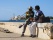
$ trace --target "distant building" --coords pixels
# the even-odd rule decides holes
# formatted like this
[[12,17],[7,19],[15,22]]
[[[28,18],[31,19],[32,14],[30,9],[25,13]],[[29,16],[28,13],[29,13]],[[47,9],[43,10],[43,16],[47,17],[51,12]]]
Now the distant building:
[[23,20],[27,18],[24,16],[17,15],[19,16],[14,16],[11,18],[9,19],[12,20]]

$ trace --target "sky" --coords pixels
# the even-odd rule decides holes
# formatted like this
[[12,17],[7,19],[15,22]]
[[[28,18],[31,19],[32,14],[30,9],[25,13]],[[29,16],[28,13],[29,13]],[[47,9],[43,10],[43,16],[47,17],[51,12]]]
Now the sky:
[[[46,17],[47,16],[53,16],[53,0],[0,0],[0,20],[9,20],[13,15],[14,13],[15,15],[15,16],[24,14],[28,9],[29,6],[32,6],[33,8],[37,5],[39,5],[41,9],[39,10],[42,10]],[[35,13],[35,10],[34,11]]]

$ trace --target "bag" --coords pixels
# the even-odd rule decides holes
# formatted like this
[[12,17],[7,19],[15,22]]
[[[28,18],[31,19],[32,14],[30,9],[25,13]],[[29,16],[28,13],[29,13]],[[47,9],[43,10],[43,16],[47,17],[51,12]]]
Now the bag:
[[45,17],[44,20],[44,22],[50,22],[50,18],[49,17]]

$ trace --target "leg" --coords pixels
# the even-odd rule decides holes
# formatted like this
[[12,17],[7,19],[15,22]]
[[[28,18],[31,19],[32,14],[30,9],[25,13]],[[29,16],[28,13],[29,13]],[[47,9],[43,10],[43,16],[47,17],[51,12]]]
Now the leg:
[[36,22],[34,22],[32,23],[32,27],[31,30],[32,28],[32,33],[33,37],[36,37]]
[[25,26],[25,23],[19,26],[20,29],[24,24]]
[[24,36],[25,31],[26,31],[27,24],[25,24],[23,30],[21,37]]
[[20,28],[24,25],[20,25],[19,28]]
[[21,36],[24,36],[24,34],[26,30],[27,24],[28,26],[29,19],[27,19],[24,25],[23,31]]
[[29,28],[31,35],[30,37],[36,37],[36,29],[35,31],[36,27],[36,22],[35,24],[34,22],[30,24],[29,27]]
[[[30,35],[31,33],[32,36],[32,31],[31,26],[33,24],[29,24]],[[31,36],[30,36],[30,37],[31,37]]]
[[38,38],[39,31],[38,24],[38,22],[36,27],[37,29],[37,36]]

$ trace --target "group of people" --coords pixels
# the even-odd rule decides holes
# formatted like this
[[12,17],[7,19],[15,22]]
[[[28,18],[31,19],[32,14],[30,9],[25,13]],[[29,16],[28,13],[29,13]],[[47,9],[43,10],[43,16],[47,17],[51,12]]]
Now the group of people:
[[[32,5],[26,13],[26,20],[24,24],[19,26],[20,29],[23,25],[23,31],[21,37],[23,37],[26,29],[27,25],[29,25],[29,29],[31,34],[30,37],[36,37],[35,30],[36,26],[37,28],[37,23],[43,23],[44,22],[44,18],[45,16],[41,10],[40,11],[40,7],[41,6],[37,5],[35,7],[36,15],[34,12],[32,7]],[[34,18],[34,16],[35,16],[35,17]]]

